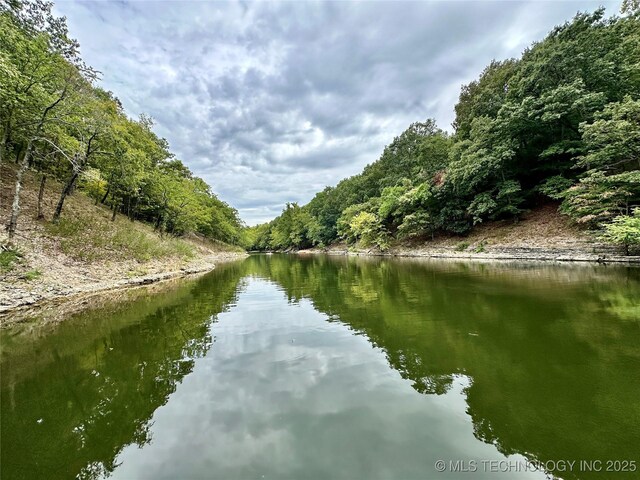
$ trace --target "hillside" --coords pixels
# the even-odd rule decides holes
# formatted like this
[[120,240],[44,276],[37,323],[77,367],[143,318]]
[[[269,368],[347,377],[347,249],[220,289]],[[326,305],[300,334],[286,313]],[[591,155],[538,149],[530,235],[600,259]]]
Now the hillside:
[[317,249],[301,250],[300,253],[356,254],[448,258],[546,260],[559,261],[590,261],[636,263],[640,260],[639,256],[626,256],[620,247],[603,243],[597,237],[574,224],[558,212],[556,204],[549,204],[523,214],[517,223],[512,220],[491,221],[478,226],[465,236],[440,234],[434,237],[393,242],[384,252],[377,248],[359,248],[342,243],[334,244],[325,249]]
[[[419,238],[452,238],[451,242],[478,244],[490,225],[501,225],[500,232],[509,231],[508,223],[527,218],[528,212],[544,212],[552,202],[567,220],[554,220],[558,234],[565,231],[570,221],[614,245],[622,245],[627,255],[640,249],[640,78],[638,74],[640,43],[640,13],[607,17],[603,8],[590,13],[579,13],[570,21],[553,28],[545,38],[534,43],[517,58],[491,61],[476,80],[462,86],[455,111],[452,133],[439,127],[434,119],[414,122],[384,148],[379,157],[359,173],[317,193],[305,206],[289,202],[278,218],[250,230],[251,248],[258,250],[290,250],[330,246],[343,241],[356,250],[369,249],[387,250]],[[525,249],[544,248],[545,224],[518,239]],[[439,248],[436,242],[418,248]]]
[[[3,247],[0,257],[0,312],[16,306],[27,305],[51,298],[85,292],[91,292],[132,285],[145,284],[191,272],[210,270],[218,262],[244,255],[236,247],[214,242],[192,234],[184,238],[176,238],[166,234],[162,237],[155,232],[152,226],[136,221],[132,221],[120,214],[111,222],[112,212],[106,207],[96,203],[79,190],[68,198],[60,222],[56,224],[50,223],[62,186],[58,181],[47,180],[43,201],[44,220],[37,220],[37,202],[40,179],[34,172],[26,174],[22,195],[21,212],[14,242],[15,248],[8,249],[6,233],[0,231],[0,243]],[[5,163],[0,166],[0,221],[4,226],[8,220],[15,178],[15,165]]]

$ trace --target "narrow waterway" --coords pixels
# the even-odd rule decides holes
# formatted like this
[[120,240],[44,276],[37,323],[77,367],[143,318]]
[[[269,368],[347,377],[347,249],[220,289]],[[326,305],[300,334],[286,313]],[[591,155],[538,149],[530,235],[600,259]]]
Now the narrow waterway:
[[21,324],[2,332],[1,369],[1,468],[3,479],[68,478],[162,479],[332,479],[545,478],[546,474],[566,478],[640,478],[640,269],[594,265],[492,264],[416,260],[259,255],[226,265],[201,278],[181,282],[159,293],[84,312],[57,325]]

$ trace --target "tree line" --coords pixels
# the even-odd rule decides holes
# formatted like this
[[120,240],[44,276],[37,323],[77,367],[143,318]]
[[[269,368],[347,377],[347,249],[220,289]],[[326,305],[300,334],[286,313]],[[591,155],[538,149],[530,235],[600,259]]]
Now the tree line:
[[281,215],[272,221],[249,229],[249,248],[261,250],[285,250],[328,245],[339,240],[384,249],[395,239],[432,236],[438,233],[464,234],[483,221],[517,217],[523,212],[549,202],[559,202],[559,211],[590,229],[601,229],[608,240],[628,245],[640,242],[640,9],[637,2],[627,1],[623,6],[623,16],[606,17],[603,9],[576,15],[573,20],[553,29],[544,40],[532,44],[519,59],[490,62],[478,79],[462,87],[456,108],[453,134],[439,129],[433,120],[414,123],[387,146],[378,160],[366,167],[364,171],[316,194],[307,205],[287,204]]
[[137,119],[128,118],[117,96],[97,86],[99,73],[84,63],[80,55],[78,42],[70,37],[65,18],[56,17],[52,12],[52,3],[44,0],[0,0],[0,163],[13,164],[16,174],[14,192],[7,229],[10,241],[15,236],[25,172],[31,168],[40,174],[38,216],[43,219],[42,200],[47,179],[52,177],[64,183],[51,221],[58,221],[64,210],[65,199],[78,187],[98,202],[112,209],[112,220],[120,212],[131,219],[152,223],[158,232],[179,235],[196,232],[209,238],[231,243],[239,243],[243,233],[243,225],[236,210],[218,198],[203,180],[195,176],[170,150],[167,141],[153,133],[153,120],[144,114]]

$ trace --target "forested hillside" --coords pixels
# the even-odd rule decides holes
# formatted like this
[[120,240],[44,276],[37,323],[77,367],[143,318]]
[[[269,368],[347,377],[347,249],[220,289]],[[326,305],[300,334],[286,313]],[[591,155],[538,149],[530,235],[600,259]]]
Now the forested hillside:
[[436,233],[465,234],[477,224],[496,219],[517,218],[522,212],[557,201],[560,211],[572,221],[603,233],[608,240],[628,246],[640,242],[640,45],[640,13],[636,2],[625,2],[623,16],[606,17],[604,9],[578,14],[572,21],[553,29],[544,40],[534,44],[518,59],[495,61],[488,65],[477,80],[463,86],[455,110],[454,132],[450,134],[438,128],[433,120],[414,123],[385,148],[380,158],[362,172],[320,192],[306,205],[288,204],[280,216],[271,222],[249,229],[251,249],[292,249],[327,245],[340,240],[384,249],[395,239],[430,237]]
[[[82,189],[98,203],[106,204],[113,212],[112,219],[119,213],[152,224],[157,232],[178,236],[192,232],[229,243],[239,243],[242,232],[242,224],[235,209],[218,199],[205,182],[193,174],[170,150],[167,141],[153,133],[153,120],[144,114],[137,119],[128,118],[117,96],[98,85],[99,73],[84,63],[79,53],[79,44],[70,37],[64,18],[56,18],[52,13],[52,3],[41,0],[0,0],[0,162],[16,165],[12,200],[1,208],[8,215],[7,230],[10,243],[20,228],[21,189],[27,170],[32,169],[40,175],[40,203],[49,178],[62,181],[57,206],[50,218],[42,219],[56,223],[65,215],[65,200],[76,189]],[[38,204],[38,217],[43,217],[43,208]]]

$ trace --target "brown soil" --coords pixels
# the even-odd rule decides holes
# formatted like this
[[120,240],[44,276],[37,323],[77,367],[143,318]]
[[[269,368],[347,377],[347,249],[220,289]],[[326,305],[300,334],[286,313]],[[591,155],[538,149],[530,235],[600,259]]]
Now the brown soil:
[[558,213],[556,205],[550,204],[525,213],[518,221],[510,220],[504,220],[486,223],[478,225],[465,237],[438,237],[434,241],[422,242],[426,245],[455,248],[462,243],[468,243],[471,249],[483,242],[490,248],[511,247],[564,248],[580,250],[591,249],[597,243],[594,237],[569,221],[567,217]]

